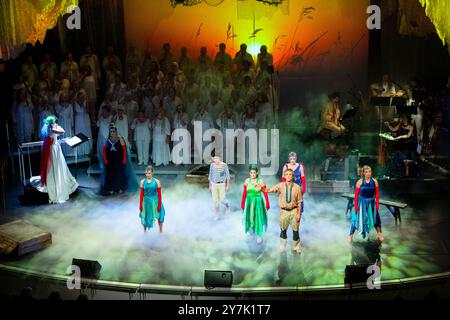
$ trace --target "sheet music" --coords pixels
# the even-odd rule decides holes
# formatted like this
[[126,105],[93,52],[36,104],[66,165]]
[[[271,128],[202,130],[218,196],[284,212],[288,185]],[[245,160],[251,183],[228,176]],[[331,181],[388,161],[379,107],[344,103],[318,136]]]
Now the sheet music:
[[64,142],[71,147],[72,147],[82,142],[82,140],[76,136],[73,136],[75,137],[63,139]]

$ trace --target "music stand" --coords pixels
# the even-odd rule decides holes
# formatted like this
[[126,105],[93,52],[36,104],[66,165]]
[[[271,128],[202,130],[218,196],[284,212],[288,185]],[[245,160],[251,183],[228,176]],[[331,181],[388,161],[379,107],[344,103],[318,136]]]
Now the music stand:
[[415,106],[399,105],[395,108],[397,109],[397,114],[401,115],[404,114],[411,116],[409,115],[417,114],[417,107]]
[[359,107],[357,107],[350,109],[346,110],[346,111],[343,116],[342,116],[340,120],[341,122],[345,120],[353,118],[359,110]]
[[80,133],[70,138],[66,138],[62,140],[65,143],[71,147],[75,152],[75,164],[76,168],[75,173],[75,178],[77,178],[78,164],[78,158],[77,147],[82,144],[90,140],[91,139],[82,133]]

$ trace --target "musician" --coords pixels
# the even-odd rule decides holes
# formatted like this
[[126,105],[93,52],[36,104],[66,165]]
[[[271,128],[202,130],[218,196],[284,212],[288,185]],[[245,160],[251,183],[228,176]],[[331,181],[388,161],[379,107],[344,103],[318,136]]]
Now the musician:
[[397,84],[392,81],[390,75],[388,74],[384,74],[380,83],[377,83],[371,84],[370,88],[372,96],[377,97],[402,97],[406,95],[406,92]]
[[385,120],[390,120],[394,119],[396,113],[391,104],[393,100],[389,99],[389,98],[402,97],[406,99],[406,92],[397,84],[392,81],[389,74],[384,74],[380,83],[375,83],[370,85],[370,89],[371,97],[383,98],[387,98],[385,103],[380,104],[382,105],[377,105],[377,115],[380,122],[380,130],[381,128],[381,123]]
[[385,125],[393,132],[395,137],[394,144],[394,152],[391,165],[392,165],[392,169],[398,170],[403,168],[404,164],[404,160],[412,159],[416,144],[414,132],[414,127],[411,121],[410,115],[405,114],[400,115],[400,122],[392,126],[389,122],[385,122]]
[[339,108],[340,94],[336,92],[329,95],[329,100],[327,104],[323,108],[321,112],[321,121],[319,129],[319,134],[324,138],[329,140],[329,139],[338,137],[345,133],[345,128],[340,122],[340,106]]
[[403,140],[400,142],[404,142],[411,141],[414,137],[414,126],[412,125],[411,118],[406,114],[402,114],[400,118],[400,122],[392,127],[389,122],[385,122],[385,124],[392,132],[396,133],[395,141]]

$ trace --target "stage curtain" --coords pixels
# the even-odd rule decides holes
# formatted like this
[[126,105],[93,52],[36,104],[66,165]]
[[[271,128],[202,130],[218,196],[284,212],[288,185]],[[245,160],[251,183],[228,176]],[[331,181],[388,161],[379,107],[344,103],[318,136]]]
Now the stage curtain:
[[[434,25],[439,36],[443,42],[444,45],[450,43],[450,24],[448,20],[450,15],[450,2],[441,0],[419,0],[421,4],[425,9],[426,15],[430,18]],[[450,52],[450,45],[449,47],[449,54]]]
[[68,7],[72,5],[78,6],[78,0],[2,0],[0,3],[0,58],[7,59],[13,58],[22,49],[26,43],[30,43],[34,45],[37,41],[43,42],[47,30],[53,28],[57,24],[58,18],[66,13]]

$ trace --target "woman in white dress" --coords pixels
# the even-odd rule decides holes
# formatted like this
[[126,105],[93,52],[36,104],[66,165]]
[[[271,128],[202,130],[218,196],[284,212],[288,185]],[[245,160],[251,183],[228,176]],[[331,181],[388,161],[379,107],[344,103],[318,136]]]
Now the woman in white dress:
[[111,110],[110,106],[106,105],[102,107],[102,112],[98,120],[97,121],[97,127],[99,128],[97,142],[97,153],[100,165],[101,169],[102,167],[104,162],[103,161],[103,148],[107,139],[109,135],[110,123],[111,125],[112,119]]
[[[196,127],[201,125],[202,129],[202,137],[208,129],[214,128],[210,115],[205,108],[205,104],[201,103],[198,103],[197,110],[193,117],[191,123],[195,130]],[[201,140],[202,142],[198,141],[194,141],[194,156],[196,155],[201,157],[203,160],[203,151],[210,142]],[[194,133],[191,135],[194,136]]]
[[79,187],[77,182],[70,172],[66,162],[57,138],[58,135],[64,135],[65,132],[63,128],[58,125],[56,116],[52,115],[45,119],[42,129],[42,135],[46,136],[44,140],[41,164],[41,170],[40,185],[36,188],[41,192],[48,193],[50,204],[62,203],[68,200],[70,195]]
[[85,93],[82,89],[78,94],[78,100],[75,104],[75,130],[76,134],[82,133],[88,137],[89,141],[84,143],[77,147],[77,153],[79,156],[90,155],[93,148],[91,123],[89,115],[87,112],[87,98]]
[[128,148],[130,147],[129,136],[129,124],[127,115],[125,113],[125,109],[123,105],[118,105],[117,109],[117,113],[115,117],[114,116],[113,121],[117,130],[118,135],[124,139]]
[[86,98],[88,101],[88,105],[85,104],[85,107],[89,105],[89,109],[87,111],[90,115],[91,119],[92,117],[95,123],[95,110],[97,102],[97,95],[95,78],[89,65],[86,65],[84,71],[83,75],[81,79],[81,86],[84,90],[86,93]]
[[32,107],[28,101],[27,96],[25,89],[21,89],[17,93],[17,99],[16,104],[13,108],[12,114],[13,118],[16,137],[18,145],[28,142],[32,142],[34,127],[34,123],[32,111]]
[[[60,104],[55,107],[55,109],[58,119],[58,121],[65,130],[65,133],[62,134],[64,138],[69,138],[73,137],[74,117],[73,108],[70,97],[66,95],[62,95],[60,100]],[[61,147],[63,152],[65,156],[72,156],[74,153],[71,147],[64,143]]]
[[[181,104],[176,107],[176,111],[173,117],[173,130],[180,129],[186,129],[187,131],[187,126],[189,122],[188,115],[184,112],[184,108]],[[172,154],[172,161],[177,165],[181,164],[185,164],[187,163],[183,163],[185,157],[190,157],[190,155],[188,154],[184,155],[184,150],[180,150],[183,152],[173,152],[174,148],[179,144],[183,144],[183,141],[178,141],[173,143]],[[189,161],[191,160],[190,158]]]
[[170,161],[170,148],[169,146],[171,130],[169,121],[164,115],[162,110],[158,110],[156,114],[156,118],[154,119],[152,124],[153,132],[153,140],[152,159],[156,167],[157,166],[164,165],[168,165]]
[[149,149],[151,137],[151,121],[145,117],[144,111],[138,111],[138,118],[135,119],[132,124],[130,128],[134,130],[134,141],[136,142],[136,146],[138,155],[138,165],[148,165],[149,157]]

